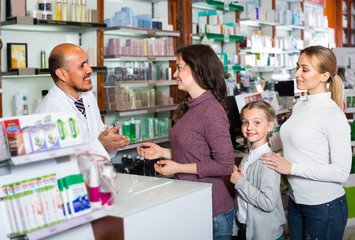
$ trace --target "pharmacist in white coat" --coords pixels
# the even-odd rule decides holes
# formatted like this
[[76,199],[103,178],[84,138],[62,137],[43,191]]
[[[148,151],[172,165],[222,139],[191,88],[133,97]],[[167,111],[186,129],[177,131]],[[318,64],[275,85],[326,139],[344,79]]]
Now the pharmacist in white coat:
[[55,83],[46,96],[36,109],[34,113],[57,112],[62,112],[75,114],[78,120],[83,142],[90,144],[91,152],[102,155],[109,159],[115,156],[118,149],[127,146],[130,140],[128,137],[117,134],[118,126],[107,131],[102,121],[96,99],[91,90],[93,86],[90,78],[92,71],[89,65],[85,52],[79,47],[73,44],[64,43],[57,46],[53,49],[49,57],[49,71]]

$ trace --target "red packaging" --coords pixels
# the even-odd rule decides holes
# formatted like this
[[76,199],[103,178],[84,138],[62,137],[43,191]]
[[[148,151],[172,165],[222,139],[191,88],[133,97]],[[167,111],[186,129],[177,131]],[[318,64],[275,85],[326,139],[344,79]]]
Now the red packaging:
[[3,123],[4,130],[11,157],[12,156],[24,155],[25,153],[25,149],[23,140],[22,135],[19,119],[13,119],[9,120],[4,120]]

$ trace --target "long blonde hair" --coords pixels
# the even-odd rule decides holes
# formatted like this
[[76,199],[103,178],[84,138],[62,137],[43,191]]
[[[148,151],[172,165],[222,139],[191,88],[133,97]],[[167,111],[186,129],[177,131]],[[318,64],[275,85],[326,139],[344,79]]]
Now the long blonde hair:
[[328,80],[329,84],[329,90],[331,93],[331,97],[339,107],[343,110],[343,85],[342,80],[337,73],[337,62],[336,57],[332,50],[328,48],[321,46],[310,46],[300,51],[300,54],[306,54],[311,60],[312,65],[318,72],[323,73],[329,72],[330,76]]

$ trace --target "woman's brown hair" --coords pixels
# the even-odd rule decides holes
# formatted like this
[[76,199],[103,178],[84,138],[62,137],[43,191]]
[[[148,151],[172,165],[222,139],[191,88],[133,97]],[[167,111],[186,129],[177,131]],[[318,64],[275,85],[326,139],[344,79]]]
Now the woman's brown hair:
[[[209,45],[196,44],[183,47],[178,49],[176,54],[177,58],[181,58],[190,68],[194,79],[200,87],[206,90],[211,90],[212,93],[221,104],[227,112],[227,107],[225,101],[227,94],[226,88],[226,84],[224,78],[224,67],[221,61],[217,56],[213,49]],[[181,118],[188,109],[186,104],[189,94],[187,94],[182,100],[179,106],[175,112],[173,118],[174,122]]]

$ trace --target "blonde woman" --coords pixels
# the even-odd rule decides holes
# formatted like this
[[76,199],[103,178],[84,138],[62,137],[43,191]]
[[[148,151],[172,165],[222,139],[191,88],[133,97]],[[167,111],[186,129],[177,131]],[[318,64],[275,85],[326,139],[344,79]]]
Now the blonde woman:
[[288,205],[288,222],[291,240],[306,239],[326,239],[333,240],[342,239],[348,216],[348,206],[344,190],[341,184],[347,180],[350,170],[352,157],[351,146],[350,129],[343,111],[343,86],[342,81],[336,72],[337,63],[335,55],[330,49],[320,46],[311,46],[301,51],[295,74],[298,89],[307,91],[307,100],[298,102],[294,105],[291,116],[281,127],[280,133],[283,146],[283,157],[276,154],[264,154],[261,159],[270,168],[282,174],[287,174],[291,190]]

